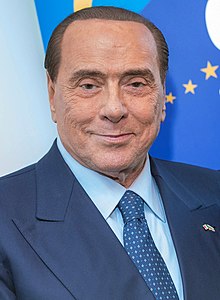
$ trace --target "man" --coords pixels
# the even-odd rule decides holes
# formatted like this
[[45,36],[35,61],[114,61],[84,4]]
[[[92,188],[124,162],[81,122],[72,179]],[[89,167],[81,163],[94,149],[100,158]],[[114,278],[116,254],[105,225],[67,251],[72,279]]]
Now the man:
[[160,31],[151,23],[140,16],[126,10],[109,7],[98,7],[83,10],[71,15],[56,28],[49,43],[45,61],[47,71],[49,98],[53,121],[57,123],[58,137],[51,149],[38,163],[2,178],[0,184],[0,299],[42,300],[93,299],[135,300],[152,299],[218,300],[220,293],[219,275],[220,271],[219,255],[220,247],[220,217],[219,200],[220,196],[219,175],[214,171],[150,158],[147,154],[159,131],[160,124],[165,118],[165,81],[168,59],[167,45]]

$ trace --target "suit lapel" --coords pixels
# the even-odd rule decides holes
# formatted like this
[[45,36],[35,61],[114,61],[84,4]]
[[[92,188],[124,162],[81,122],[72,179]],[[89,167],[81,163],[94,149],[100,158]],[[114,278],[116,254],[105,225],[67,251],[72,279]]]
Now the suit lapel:
[[121,300],[146,299],[153,300],[154,298],[136,268],[112,231],[97,209],[72,174],[64,162],[55,145],[48,155],[38,163],[36,168],[37,188],[37,205],[36,218],[30,220],[30,216],[27,216],[27,220],[15,219],[14,222],[23,236],[48,268],[60,281],[76,299],[110,299]]
[[[210,204],[205,205],[200,199],[208,199],[211,193],[205,194],[196,190],[196,186],[189,190],[166,170],[159,168],[152,160],[152,171],[160,191],[163,201],[166,214],[177,255],[180,267],[183,282],[184,294],[185,300],[204,299],[209,299],[211,290],[213,299],[217,299],[220,292],[219,282],[214,278],[212,274],[219,274],[220,270],[219,258],[220,244],[220,208],[215,204],[217,195],[213,195],[213,200],[206,200]],[[216,232],[209,231],[205,231],[203,227],[204,224],[214,225],[217,229]],[[194,194],[192,189],[195,189]]]

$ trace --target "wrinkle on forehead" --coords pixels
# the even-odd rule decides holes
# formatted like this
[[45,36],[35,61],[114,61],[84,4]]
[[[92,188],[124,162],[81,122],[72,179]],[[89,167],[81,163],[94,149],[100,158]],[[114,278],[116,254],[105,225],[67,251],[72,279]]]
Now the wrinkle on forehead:
[[102,20],[93,19],[89,20],[84,20],[76,21],[69,25],[64,35],[63,42],[62,40],[61,61],[60,68],[64,68],[68,73],[68,69],[72,68],[72,70],[82,69],[82,67],[86,65],[93,69],[97,69],[103,70],[103,68],[116,71],[116,69],[139,68],[147,68],[151,69],[159,68],[157,49],[155,41],[151,33],[144,24],[128,21],[122,21]]

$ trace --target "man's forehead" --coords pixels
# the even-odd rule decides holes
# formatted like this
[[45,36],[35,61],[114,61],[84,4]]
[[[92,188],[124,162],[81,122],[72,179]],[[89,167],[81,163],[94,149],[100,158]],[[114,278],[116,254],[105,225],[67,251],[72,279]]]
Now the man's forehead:
[[[143,35],[147,35],[152,37],[152,39],[154,39],[152,34],[145,24],[138,22],[134,21],[114,20],[102,19],[98,19],[92,18],[94,19],[81,20],[77,20],[72,22],[67,28],[64,34],[63,40],[64,38],[68,36],[68,37],[74,33],[83,34],[87,34],[93,30],[99,31],[101,35],[105,36],[106,32],[104,31],[107,29],[111,29],[115,27],[125,30],[123,33],[126,35],[132,34],[133,31],[138,32]],[[116,34],[119,32],[115,31],[114,33]]]
[[[132,21],[105,20],[99,19],[89,19],[87,20],[78,20],[71,23],[67,28],[64,34],[61,44],[61,53],[65,53],[65,55],[72,55],[69,53],[82,53],[83,49],[89,49],[92,51],[95,49],[99,50],[103,48],[108,48],[114,47],[115,49],[124,48],[126,53],[130,52],[132,48],[136,51],[150,51],[153,55],[153,53],[157,53],[157,46],[154,38],[151,32],[144,24]],[[91,51],[90,54],[87,55],[91,55]]]
[[69,73],[70,69],[75,70],[81,70],[88,66],[93,70],[98,70],[104,73],[109,74],[123,73],[129,69],[140,69],[147,68],[151,70],[158,68],[158,56],[156,43],[150,31],[144,24],[131,21],[120,21],[110,20],[91,19],[87,20],[78,20],[71,23],[65,32],[61,47],[61,60],[60,69],[64,70]]

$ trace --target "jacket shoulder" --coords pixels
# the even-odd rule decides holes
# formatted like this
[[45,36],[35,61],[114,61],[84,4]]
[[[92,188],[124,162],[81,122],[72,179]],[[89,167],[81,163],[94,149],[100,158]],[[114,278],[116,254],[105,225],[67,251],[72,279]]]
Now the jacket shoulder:
[[8,174],[0,177],[0,184],[4,182],[6,179],[6,181],[14,178],[15,177],[19,176],[24,175],[27,173],[32,172],[35,168],[35,164],[33,164],[28,166],[27,166],[14,172]]
[[189,164],[185,163],[171,161],[159,159],[157,158],[151,158],[151,165],[152,163],[155,168],[155,171],[161,170],[165,170],[174,174],[184,175],[188,175],[192,173],[195,175],[196,174],[198,174],[206,176],[210,175],[211,176],[219,176],[220,178],[220,172],[219,172],[216,170],[211,169],[199,166]]
[[0,202],[1,210],[5,216],[9,215],[12,217],[23,211],[27,209],[32,202],[33,204],[33,199],[35,199],[36,191],[35,169],[35,165],[31,165],[20,170],[4,176],[0,178]]
[[176,194],[180,194],[185,195],[186,193],[200,199],[206,203],[212,203],[210,202],[220,203],[220,171],[210,169],[198,166],[182,163],[174,162],[151,158],[151,171],[155,179],[159,178],[163,180]]

